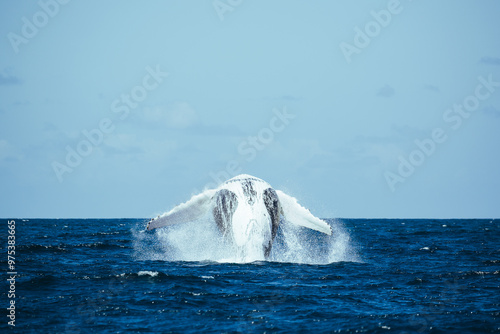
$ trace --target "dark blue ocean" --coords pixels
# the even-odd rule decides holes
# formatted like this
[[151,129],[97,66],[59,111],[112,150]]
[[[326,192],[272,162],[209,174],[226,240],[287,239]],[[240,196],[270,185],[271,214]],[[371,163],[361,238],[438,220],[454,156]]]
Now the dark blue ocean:
[[[218,241],[204,238],[205,228],[167,228],[145,233],[146,219],[15,219],[15,298],[8,298],[7,220],[3,220],[1,265],[4,275],[2,292],[3,318],[0,331],[26,333],[111,333],[132,332],[195,333],[291,333],[299,332],[328,333],[500,333],[500,220],[326,219],[334,227],[334,236],[330,237],[308,230],[295,230],[292,234],[280,229],[270,260],[247,263],[229,258],[221,258],[217,252]],[[15,300],[15,327],[8,325],[8,309],[10,300]]]

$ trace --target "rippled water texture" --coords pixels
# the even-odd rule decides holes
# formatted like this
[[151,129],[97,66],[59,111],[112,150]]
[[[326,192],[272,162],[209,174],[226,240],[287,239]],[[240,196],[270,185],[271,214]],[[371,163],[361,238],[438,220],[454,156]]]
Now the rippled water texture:
[[[243,332],[298,332],[303,331],[353,333],[489,333],[500,332],[500,243],[499,220],[440,220],[326,219],[335,232],[332,238],[310,230],[282,225],[269,260],[250,262],[231,253],[231,248],[221,243],[208,222],[195,225],[173,226],[153,232],[143,232],[146,219],[110,219],[60,220],[16,220],[17,253],[16,332],[78,333],[99,332]],[[2,257],[2,267],[7,268],[7,255]],[[7,287],[4,283],[3,301],[5,306]],[[8,321],[4,319],[1,326],[5,330]]]

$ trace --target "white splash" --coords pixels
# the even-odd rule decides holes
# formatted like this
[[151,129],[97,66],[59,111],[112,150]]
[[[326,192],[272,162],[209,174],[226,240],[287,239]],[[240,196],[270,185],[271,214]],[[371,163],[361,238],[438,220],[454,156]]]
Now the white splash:
[[148,275],[152,277],[154,277],[158,276],[159,272],[155,271],[139,271],[138,274],[138,276],[144,276]]
[[273,243],[273,247],[269,258],[265,260],[262,245],[266,233],[270,233],[257,222],[249,222],[244,212],[233,217],[233,223],[241,238],[240,242],[234,243],[227,242],[222,238],[210,211],[202,217],[187,223],[168,226],[149,232],[134,230],[134,240],[135,258],[142,260],[187,261],[206,261],[224,263],[246,263],[258,261],[267,261],[312,264],[325,264],[344,261],[358,262],[359,259],[353,246],[349,235],[340,222],[333,220],[328,221],[333,233],[329,236],[306,228],[289,223],[282,219],[278,233]]

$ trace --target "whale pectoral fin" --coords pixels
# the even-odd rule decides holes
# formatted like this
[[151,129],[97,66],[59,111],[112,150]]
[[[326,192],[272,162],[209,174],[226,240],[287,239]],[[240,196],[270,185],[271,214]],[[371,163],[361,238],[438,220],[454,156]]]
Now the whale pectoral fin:
[[[275,190],[271,188],[267,188],[269,189],[264,190],[263,197],[265,205],[271,220],[271,240],[274,240],[278,230],[280,219],[280,214],[283,214],[283,211],[280,202],[279,198]],[[271,246],[269,246],[269,252]]]
[[190,200],[175,207],[170,211],[149,221],[147,226],[147,230],[151,230],[157,228],[182,223],[193,221],[203,216],[210,209],[212,197],[215,193],[215,190],[210,190],[194,196]]
[[231,223],[233,215],[238,205],[238,201],[237,197],[235,193],[226,189],[223,189],[214,194],[215,204],[213,210],[213,215],[220,232],[224,235],[227,233]]
[[331,227],[324,221],[316,217],[310,213],[310,211],[300,205],[295,198],[284,193],[282,191],[276,190],[278,196],[282,207],[285,219],[286,220],[296,225],[306,227],[326,234],[331,236],[332,232]]

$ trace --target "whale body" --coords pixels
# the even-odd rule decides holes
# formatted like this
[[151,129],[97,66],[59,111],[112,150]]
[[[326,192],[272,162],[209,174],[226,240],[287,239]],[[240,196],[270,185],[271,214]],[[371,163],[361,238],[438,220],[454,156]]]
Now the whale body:
[[194,196],[188,201],[175,207],[167,213],[150,220],[147,226],[147,230],[152,230],[161,227],[194,221],[210,213],[214,220],[220,233],[225,240],[235,245],[237,249],[243,249],[254,248],[261,252],[266,259],[272,250],[272,244],[276,236],[281,219],[296,225],[309,228],[331,236],[332,230],[327,223],[311,214],[308,210],[297,203],[296,199],[279,190],[275,190],[266,181],[250,175],[242,174],[228,180],[215,189],[209,190]]

